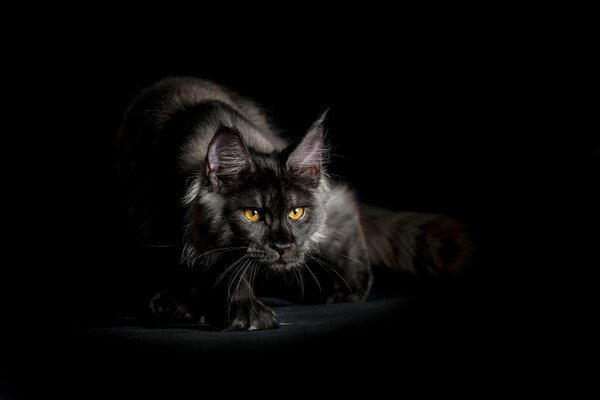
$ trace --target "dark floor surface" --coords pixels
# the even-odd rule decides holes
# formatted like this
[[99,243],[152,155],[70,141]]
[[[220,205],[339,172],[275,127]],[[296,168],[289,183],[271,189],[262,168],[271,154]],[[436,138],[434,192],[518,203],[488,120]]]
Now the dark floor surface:
[[[247,391],[254,384],[266,385],[296,376],[302,381],[312,375],[310,386],[318,379],[340,373],[352,382],[365,374],[384,374],[389,385],[402,378],[404,371],[421,374],[421,378],[455,375],[467,371],[483,373],[493,363],[511,353],[517,320],[509,323],[501,308],[482,290],[476,292],[468,287],[451,287],[417,295],[375,296],[361,304],[295,305],[268,298],[283,325],[277,330],[249,332],[217,332],[202,324],[152,324],[117,315],[107,319],[52,327],[33,324],[25,330],[13,329],[2,361],[3,377],[0,393],[6,398],[117,398],[121,396],[147,397],[174,390],[187,394],[201,390],[227,387],[228,393]],[[302,385],[295,390],[307,389]]]

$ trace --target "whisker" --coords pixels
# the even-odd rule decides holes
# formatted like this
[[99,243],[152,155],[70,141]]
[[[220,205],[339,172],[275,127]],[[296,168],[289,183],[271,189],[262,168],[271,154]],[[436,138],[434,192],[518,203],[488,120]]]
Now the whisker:
[[[254,282],[259,267],[258,266],[253,260],[252,262],[251,269],[249,274],[250,278],[248,282],[249,284],[249,290],[251,291],[253,290]],[[255,304],[254,297],[256,296],[251,295],[250,298],[251,304],[254,311],[255,309]]]
[[300,278],[301,284],[301,301],[304,297],[304,294],[305,290],[304,285],[305,287],[305,282],[304,277],[302,273],[302,268],[298,269],[298,273]]
[[222,251],[226,252],[235,250],[239,249],[243,249],[246,247],[242,246],[237,246],[233,247],[227,247],[215,249],[211,250],[201,254],[196,257],[197,258],[203,257],[211,253],[217,252],[218,251]]
[[285,286],[287,287],[291,286],[290,285],[287,278],[288,278],[288,274],[284,273],[282,275],[284,282]]
[[327,267],[328,268],[336,274],[344,283],[352,296],[353,292],[350,286],[346,280],[343,277],[336,269],[336,267],[330,265],[323,260],[321,260],[309,254],[310,257],[320,265],[323,267]]
[[229,281],[228,288],[228,293],[231,294],[231,302],[233,299],[233,293],[231,293],[231,288],[235,283],[236,278],[237,280],[240,275],[240,274],[244,269],[244,267],[248,265],[251,261],[250,259],[246,259],[243,263],[238,266],[235,271],[232,275]]
[[247,259],[249,256],[247,255],[245,255],[230,265],[219,277],[214,284],[213,287],[216,287],[231,269],[235,267],[239,263],[243,260]]
[[251,271],[251,279],[250,284],[253,289],[254,286],[254,282],[259,269],[259,265],[258,264],[253,262],[253,268]]
[[[217,257],[228,252],[245,249],[246,248],[242,246],[239,246],[235,247],[231,247],[216,249],[212,250],[196,256],[193,260],[194,264],[198,259],[204,258],[208,258],[209,254],[211,254],[211,257]],[[215,253],[217,254],[212,254]]]
[[177,309],[173,312],[170,318],[171,320],[175,319],[175,317],[182,307],[183,307],[184,303],[181,303]]
[[316,276],[315,275],[307,265],[306,263],[303,263],[301,267],[307,270],[310,274],[317,285],[319,289],[319,292],[322,292],[322,289],[320,284]]
[[240,269],[241,273],[239,274],[238,283],[232,297],[232,301],[236,298],[239,292],[241,282],[244,280],[248,281],[245,278],[245,274],[252,264],[252,260],[249,260],[249,263],[245,263],[244,265],[245,266]]
[[363,262],[347,255],[342,254],[341,256],[351,260],[365,266],[367,265]]
[[[228,303],[227,312],[227,319],[231,322],[229,318],[231,311],[231,306],[234,300],[239,289],[239,285],[244,277],[245,270],[244,267],[252,263],[252,259],[246,259],[244,263],[236,270],[236,274],[229,280],[228,290],[228,294],[227,305]],[[239,275],[238,283],[234,292],[231,292],[231,288],[233,283]],[[241,275],[239,273],[243,271]]]
[[[187,258],[188,265],[194,265],[199,259],[204,258],[208,258],[212,253],[212,257],[217,257],[225,253],[236,250],[241,250],[246,248],[244,246],[224,247],[210,250],[201,254],[195,254],[195,252],[190,244],[186,242],[184,245],[184,249],[182,253],[182,261]],[[210,267],[209,263],[207,261],[206,264]]]
[[[243,264],[242,264],[236,269],[236,273],[230,278],[227,291],[228,296],[227,297],[227,302],[228,306],[227,311],[228,320],[231,310],[231,306],[234,301],[237,291],[239,288],[239,284],[244,276],[238,274],[243,270],[245,266],[252,262],[250,259],[246,259]],[[236,290],[232,292],[231,289],[233,285],[235,280],[239,275],[238,285],[236,286]]]
[[295,268],[291,269],[291,270],[300,287],[301,295],[301,300],[303,300],[304,296],[304,289],[303,282],[299,274],[299,271]]

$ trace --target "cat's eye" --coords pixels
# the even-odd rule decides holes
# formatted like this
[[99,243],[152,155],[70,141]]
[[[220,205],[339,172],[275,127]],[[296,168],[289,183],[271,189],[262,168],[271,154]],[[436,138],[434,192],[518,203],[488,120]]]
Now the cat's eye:
[[246,219],[252,222],[255,222],[259,220],[260,218],[260,214],[258,210],[254,209],[245,209],[244,211],[244,215]]
[[297,207],[289,212],[288,215],[292,220],[300,220],[304,215],[304,207]]

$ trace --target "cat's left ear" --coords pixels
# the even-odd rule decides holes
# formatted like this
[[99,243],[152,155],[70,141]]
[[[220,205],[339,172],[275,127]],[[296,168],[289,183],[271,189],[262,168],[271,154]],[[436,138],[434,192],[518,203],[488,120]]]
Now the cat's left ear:
[[287,159],[286,166],[296,177],[304,181],[311,186],[317,186],[319,182],[322,168],[324,153],[324,129],[323,124],[328,111],[327,109],[311,127],[300,142],[290,154]]

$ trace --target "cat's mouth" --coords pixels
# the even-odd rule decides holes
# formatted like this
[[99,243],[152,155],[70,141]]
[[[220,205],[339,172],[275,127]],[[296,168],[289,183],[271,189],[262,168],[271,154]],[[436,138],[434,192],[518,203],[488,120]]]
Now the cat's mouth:
[[305,259],[304,255],[301,253],[294,253],[296,254],[291,254],[277,257],[269,263],[270,268],[276,271],[282,271],[292,269],[302,265]]
[[276,271],[283,271],[287,269],[292,268],[298,261],[299,257],[295,254],[273,254],[274,252],[250,250],[248,252],[254,260],[262,264],[266,267]]
[[289,264],[282,260],[271,264],[270,267],[275,270],[277,271],[281,271],[285,270],[289,268]]
[[273,258],[261,261],[268,267],[276,271],[282,271],[290,268],[295,264],[295,260],[288,259],[288,257],[275,257]]
[[262,259],[258,258],[260,259],[255,259],[265,267],[274,271],[278,271],[279,272],[287,270],[293,267],[294,263],[295,262],[288,262],[284,260],[277,260],[275,261],[267,259],[262,258]]

